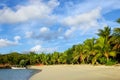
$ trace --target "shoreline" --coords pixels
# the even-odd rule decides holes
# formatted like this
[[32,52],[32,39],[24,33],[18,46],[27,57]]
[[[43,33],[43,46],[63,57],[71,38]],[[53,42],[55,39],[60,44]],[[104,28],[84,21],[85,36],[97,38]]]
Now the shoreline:
[[30,70],[34,70],[30,76],[29,76],[27,80],[31,80],[29,79],[36,74],[41,72],[41,70],[39,69],[35,69],[29,68]]
[[120,80],[120,66],[108,66],[100,65],[96,66],[90,65],[45,65],[41,66],[31,66],[30,69],[36,69],[43,70],[37,73],[32,75],[29,80],[49,80],[47,79],[52,80]]

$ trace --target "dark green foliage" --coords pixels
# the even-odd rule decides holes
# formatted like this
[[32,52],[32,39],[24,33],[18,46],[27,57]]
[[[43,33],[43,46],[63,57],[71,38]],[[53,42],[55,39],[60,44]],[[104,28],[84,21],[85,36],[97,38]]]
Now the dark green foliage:
[[116,22],[120,23],[120,18],[116,20],[118,21]]
[[117,61],[113,59],[110,59],[106,62],[108,63],[104,63],[107,65],[114,65],[118,62]]
[[66,60],[67,65],[68,64],[72,64],[73,57],[72,56],[73,52],[72,48],[70,48],[63,53],[67,55]]
[[100,57],[102,58],[98,58],[100,59],[98,60],[100,64],[105,64],[107,61],[105,57]]
[[20,60],[20,61],[19,65],[23,67],[27,66],[26,65],[26,61],[24,60]]

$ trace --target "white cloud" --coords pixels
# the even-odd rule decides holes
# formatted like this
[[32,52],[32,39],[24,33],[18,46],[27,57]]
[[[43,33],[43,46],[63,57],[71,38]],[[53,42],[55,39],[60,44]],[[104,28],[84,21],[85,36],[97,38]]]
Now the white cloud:
[[62,23],[70,28],[65,32],[65,36],[67,37],[71,35],[73,32],[77,31],[81,31],[82,34],[84,34],[87,30],[91,28],[99,26],[98,25],[98,24],[97,20],[101,18],[101,8],[97,8],[89,12],[83,14],[79,14],[74,16],[69,16],[63,19]]
[[63,37],[62,38],[63,34],[63,30],[59,28],[56,30],[51,30],[47,27],[41,27],[41,28],[36,30],[25,32],[25,37],[27,38],[31,38],[37,40],[47,41],[51,41],[55,39],[62,39]]
[[40,51],[42,47],[39,45],[37,45],[30,49],[30,51],[40,52],[38,51]]
[[118,0],[111,0],[107,1],[103,0],[90,0],[92,1],[86,0],[81,1],[83,2],[77,1],[80,3],[77,3],[77,4],[72,1],[70,3],[69,2],[67,6],[65,6],[67,14],[71,14],[74,15],[74,13],[78,14],[86,12],[91,10],[97,7],[101,7],[102,9],[102,13],[104,14],[109,12],[113,10],[120,9],[120,1]]
[[97,8],[87,13],[77,15],[73,16],[70,16],[64,19],[63,23],[64,21],[64,25],[65,24],[69,26],[72,26],[81,24],[85,22],[86,24],[86,22],[90,22],[91,20],[95,20],[99,18],[100,18],[100,8]]
[[14,41],[15,39],[14,44],[18,45],[22,43],[19,43],[19,40],[22,38],[19,36],[15,36],[14,39]]
[[30,2],[28,5],[18,5],[14,8],[16,8],[16,10],[14,10],[8,7],[4,7],[4,8],[0,10],[0,23],[14,23],[23,22],[33,19],[42,19],[50,17],[51,14],[54,8],[60,4],[55,0],[51,0],[47,3],[45,3],[40,0],[39,1],[37,0],[37,2],[35,1]]
[[45,27],[41,27],[43,28],[40,28],[40,33],[46,33],[50,31],[49,28]]
[[37,52],[44,52],[48,53],[53,52],[57,50],[57,48],[44,48],[40,45],[38,45],[34,46],[34,47],[30,49],[30,51]]
[[[64,9],[66,9],[63,11],[66,11],[65,16],[62,16],[66,18],[62,19],[61,19],[63,24],[67,26],[68,29],[66,31],[64,35],[66,35],[64,36],[68,38],[73,37],[71,38],[75,37],[74,38],[77,36],[78,37],[85,35],[83,36],[94,36],[98,29],[104,27],[103,23],[104,24],[108,23],[107,22],[104,17],[106,15],[108,15],[106,14],[110,12],[114,12],[114,10],[116,10],[120,9],[120,1],[118,0],[110,0],[107,2],[104,0],[99,0],[101,1],[95,0],[90,0],[92,1],[86,0],[85,1],[77,3],[77,4],[72,1],[67,6],[66,5]],[[110,25],[113,23],[110,23],[106,25]],[[83,7],[84,6],[86,7]]]
[[19,45],[19,40],[21,39],[20,36],[15,36],[14,39],[16,41],[12,41],[5,39],[0,39],[0,48],[10,46],[14,46]]
[[21,38],[20,36],[15,36],[14,39],[17,43]]
[[74,1],[70,1],[70,2],[68,1],[67,5],[64,6],[65,11],[64,9],[65,12],[66,10],[65,16],[62,16],[66,18],[62,19],[61,19],[63,24],[67,26],[68,26],[68,28],[65,33],[65,37],[68,37],[74,35],[79,35],[75,33],[77,32],[78,30],[80,35],[84,35],[91,32],[94,33],[92,32],[96,32],[97,29],[100,28],[99,26],[103,27],[104,26],[99,24],[99,23],[101,23],[97,21],[99,19],[104,22],[101,22],[102,23],[106,24],[104,23],[107,22],[103,20],[105,19],[100,15],[103,15],[110,12],[114,10],[120,9],[120,1],[118,0],[110,0],[106,2],[105,0],[99,0],[101,1],[95,0],[90,0],[92,1],[86,0],[82,2],[77,1],[80,3],[74,3]]

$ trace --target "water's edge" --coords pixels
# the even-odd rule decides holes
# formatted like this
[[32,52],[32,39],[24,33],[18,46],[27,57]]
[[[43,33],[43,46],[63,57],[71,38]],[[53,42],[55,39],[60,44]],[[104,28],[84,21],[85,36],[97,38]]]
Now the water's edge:
[[29,76],[28,80],[30,80],[31,77],[38,73],[42,71],[43,70],[37,69],[28,69],[30,70],[34,70],[30,76]]

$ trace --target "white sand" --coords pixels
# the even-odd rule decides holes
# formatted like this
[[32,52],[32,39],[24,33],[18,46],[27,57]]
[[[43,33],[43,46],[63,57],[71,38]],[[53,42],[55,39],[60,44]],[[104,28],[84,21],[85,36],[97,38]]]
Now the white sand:
[[53,65],[51,66],[33,66],[30,68],[37,69],[42,69],[42,71],[34,75],[29,79],[32,80],[120,80],[120,66],[100,66],[84,65]]

